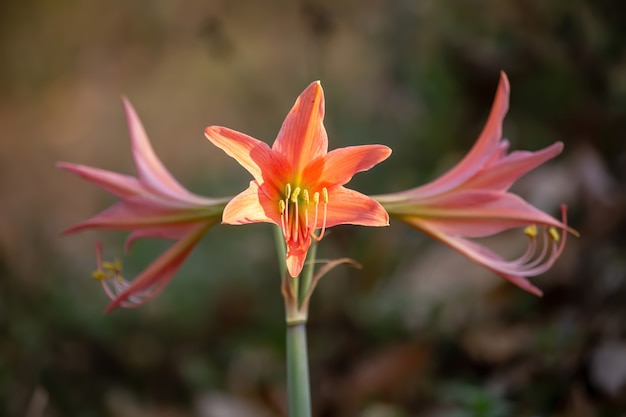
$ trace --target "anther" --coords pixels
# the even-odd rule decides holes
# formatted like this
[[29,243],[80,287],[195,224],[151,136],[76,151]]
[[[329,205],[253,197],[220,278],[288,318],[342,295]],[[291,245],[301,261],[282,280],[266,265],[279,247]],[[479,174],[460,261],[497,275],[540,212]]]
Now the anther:
[[529,225],[531,226],[527,226],[524,230],[524,234],[525,234],[530,238],[532,239],[536,237],[537,235],[537,229],[536,225]]
[[314,195],[314,196],[313,200],[315,205],[317,206],[319,203],[320,199],[319,192],[315,192]]
[[279,210],[280,214],[283,215],[285,211],[286,207],[285,201],[281,200],[278,202]]
[[288,183],[286,186],[285,191],[286,199],[290,199],[289,198],[291,194],[291,185]]
[[309,193],[307,189],[304,189],[302,193],[303,195],[304,204],[308,206],[309,204]]
[[[301,191],[301,189],[300,187],[296,187],[294,190],[292,195],[291,196],[291,202],[293,203],[297,203],[298,198]],[[297,210],[296,211],[297,213]]]
[[325,186],[322,190],[322,195],[324,204],[327,204],[329,200],[328,191],[326,187]]
[[558,242],[560,239],[560,235],[556,228],[552,227],[551,227],[547,229],[550,236],[554,241]]
[[92,277],[94,280],[101,281],[108,278],[109,276],[110,275],[101,270],[97,270],[92,273]]

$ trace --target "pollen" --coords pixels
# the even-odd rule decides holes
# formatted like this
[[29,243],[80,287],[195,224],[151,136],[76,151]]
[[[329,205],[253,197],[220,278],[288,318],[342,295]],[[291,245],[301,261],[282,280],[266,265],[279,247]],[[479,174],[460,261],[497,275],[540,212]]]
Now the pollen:
[[[300,187],[296,187],[294,190],[292,195],[291,196],[291,202],[293,203],[297,203],[301,190],[301,188]],[[308,192],[307,193],[308,195]]]
[[530,239],[534,239],[537,235],[538,231],[537,230],[537,226],[535,225],[529,225],[531,226],[527,226],[524,230],[524,234],[526,234]]
[[552,227],[551,226],[548,230],[549,236],[556,242],[558,242],[560,239],[560,235],[556,228]]

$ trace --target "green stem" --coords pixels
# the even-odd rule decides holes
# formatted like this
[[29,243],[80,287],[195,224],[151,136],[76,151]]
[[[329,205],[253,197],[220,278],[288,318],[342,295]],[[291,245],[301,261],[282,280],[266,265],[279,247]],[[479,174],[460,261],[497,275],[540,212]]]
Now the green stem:
[[282,233],[282,229],[277,226],[273,226],[275,242],[276,245],[281,279],[286,276],[286,259],[285,261],[286,248],[285,241]]
[[309,383],[309,376],[306,329],[306,322],[300,322],[293,324],[287,324],[287,381],[288,399],[289,417],[311,417],[311,401]]
[[305,267],[303,274],[301,274],[302,283],[301,283],[299,292],[297,292],[299,305],[301,305],[303,301],[306,297],[310,290],[311,285],[314,274],[317,248],[317,243],[314,239],[309,249],[307,257],[308,263]]

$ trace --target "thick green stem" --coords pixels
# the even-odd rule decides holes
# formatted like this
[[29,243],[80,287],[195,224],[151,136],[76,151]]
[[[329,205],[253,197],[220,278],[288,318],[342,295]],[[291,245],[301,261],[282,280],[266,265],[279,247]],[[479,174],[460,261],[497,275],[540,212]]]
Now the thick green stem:
[[288,397],[289,417],[311,417],[311,401],[309,383],[308,356],[307,349],[306,326],[305,321],[293,324],[287,324],[287,383]]
[[317,243],[314,239],[309,249],[307,257],[308,263],[305,267],[303,273],[300,278],[302,281],[299,291],[297,292],[299,305],[303,304],[302,303],[309,293],[315,269],[316,263]]
[[286,276],[287,271],[285,257],[286,251],[286,247],[284,239],[281,228],[277,226],[273,226],[275,242],[276,245],[279,264],[279,271],[280,269],[281,278]]

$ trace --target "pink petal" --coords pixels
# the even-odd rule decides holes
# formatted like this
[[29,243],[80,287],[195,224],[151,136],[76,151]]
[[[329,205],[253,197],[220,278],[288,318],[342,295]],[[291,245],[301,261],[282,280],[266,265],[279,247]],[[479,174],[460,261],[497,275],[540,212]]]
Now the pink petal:
[[528,292],[538,296],[542,296],[542,291],[527,280],[525,276],[510,273],[510,271],[500,267],[508,265],[505,260],[485,247],[461,238],[452,236],[442,233],[437,229],[429,227],[428,223],[417,221],[408,222],[428,235],[436,239],[462,254],[474,262],[489,269],[493,272]]
[[[326,228],[341,224],[350,224],[366,226],[389,226],[389,217],[386,211],[377,201],[372,198],[353,190],[340,186],[329,191],[329,201],[327,206],[326,219]],[[322,215],[322,203],[320,203],[320,213],[316,228],[321,228],[323,224]]]
[[136,178],[129,176],[120,174],[113,172],[81,165],[61,162],[55,166],[77,175],[86,180],[94,183],[106,190],[119,197],[124,198],[138,194],[143,193],[143,188],[140,183]]
[[[181,238],[190,233],[195,229],[199,227],[199,222],[195,222],[191,223],[166,225],[161,225],[150,227],[145,227],[134,229],[130,235],[127,238],[125,242],[124,248],[126,252],[130,251],[131,247],[137,240],[145,238],[155,238],[171,240],[176,240]],[[207,220],[205,224],[215,224],[216,220]]]
[[96,215],[65,230],[62,234],[69,234],[90,229],[131,230],[147,227],[160,226],[166,226],[174,224],[179,224],[202,221],[207,218],[207,213],[199,210],[193,211],[159,211],[149,207],[137,207],[121,201],[106,209]]
[[152,263],[133,281],[131,285],[109,304],[105,310],[107,313],[122,305],[130,298],[148,289],[152,289],[150,296],[141,302],[147,301],[160,293],[173,277],[199,240],[208,230],[209,226],[203,225],[173,245]]
[[498,149],[499,143],[502,137],[502,123],[508,109],[509,91],[509,83],[505,73],[501,72],[500,80],[492,108],[487,121],[479,137],[467,155],[455,166],[439,178],[427,184],[408,191],[410,193],[415,193],[424,197],[445,192],[459,186],[469,178],[476,174]]
[[328,147],[328,141],[326,131],[323,125],[324,111],[324,93],[319,81],[314,81],[300,95],[284,121],[272,148],[276,152],[283,155],[290,162],[295,173],[300,174],[311,161],[320,156],[326,154]]
[[571,232],[575,232],[556,219],[531,205],[515,194],[476,190],[467,191],[458,191],[432,198],[419,203],[419,205],[408,205],[404,208],[388,208],[392,213],[403,218],[414,217],[426,221],[442,233],[459,236],[470,237],[479,237],[488,236],[511,228],[524,227],[530,224],[563,228]]
[[563,149],[563,144],[559,141],[550,146],[536,152],[524,151],[516,151],[503,157],[498,161],[492,165],[486,168],[464,184],[463,188],[486,188],[505,191],[509,189],[515,181],[525,174],[561,153]]
[[156,155],[151,145],[141,122],[130,102],[125,98],[123,98],[124,105],[131,138],[131,148],[140,180],[143,183],[156,192],[173,197],[187,196],[190,193],[176,181],[162,164]]
[[239,132],[224,127],[214,126],[210,126],[205,129],[205,136],[216,146],[221,149],[228,155],[232,157],[250,173],[258,183],[268,182],[272,184],[282,184],[283,180],[283,175],[289,168],[286,162],[272,151],[266,143]]

